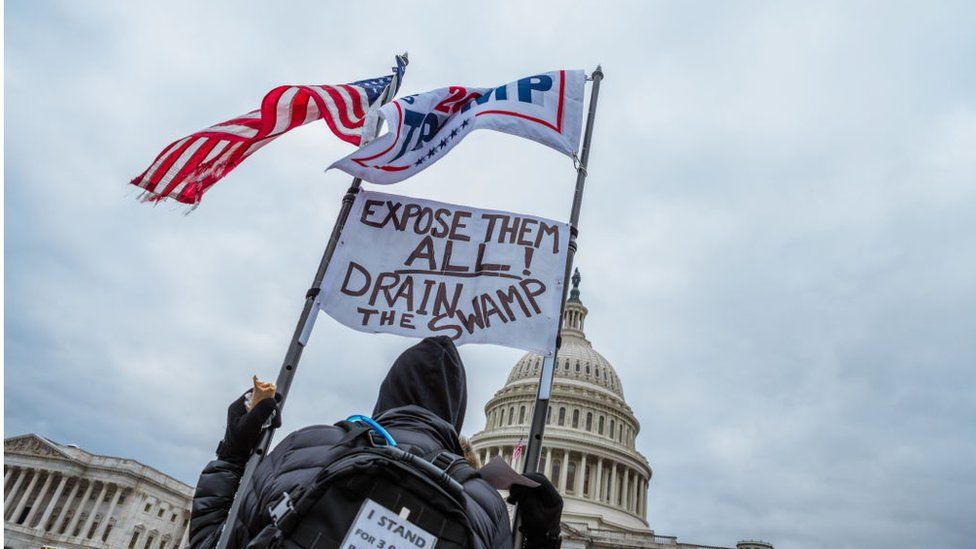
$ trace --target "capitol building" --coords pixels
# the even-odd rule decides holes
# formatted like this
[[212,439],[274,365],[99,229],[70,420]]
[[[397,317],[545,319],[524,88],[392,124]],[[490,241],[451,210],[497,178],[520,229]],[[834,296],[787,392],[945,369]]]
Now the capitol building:
[[131,459],[93,454],[71,444],[60,444],[33,433],[4,439],[4,549],[72,549],[95,548],[130,549],[176,549],[186,545],[193,488],[153,468]]
[[[565,308],[561,333],[562,345],[558,353],[539,470],[552,480],[563,497],[562,533],[564,549],[640,547],[650,549],[725,549],[680,542],[673,536],[658,535],[651,529],[647,518],[649,489],[653,470],[647,459],[635,448],[640,426],[625,398],[621,380],[608,360],[595,350],[585,335],[584,326],[588,312],[580,298],[578,270],[573,278],[573,288]],[[522,471],[525,452],[512,459],[519,441],[527,442],[543,359],[541,355],[528,353],[517,362],[506,381],[485,406],[486,428],[471,438],[471,444],[483,464],[500,455],[517,470]],[[761,541],[742,541],[736,544],[736,549],[774,549],[771,544]]]

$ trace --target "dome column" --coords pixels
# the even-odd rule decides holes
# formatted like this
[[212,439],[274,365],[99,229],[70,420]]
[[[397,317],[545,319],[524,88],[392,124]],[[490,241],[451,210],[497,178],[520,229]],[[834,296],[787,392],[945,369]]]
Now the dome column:
[[602,501],[603,497],[603,485],[602,481],[603,473],[603,457],[598,458],[596,485],[596,501]]
[[630,470],[624,465],[622,472],[623,477],[622,482],[622,488],[621,505],[624,509],[629,511],[632,510],[630,500]]
[[577,495],[581,498],[585,498],[585,491],[586,481],[584,480],[586,477],[586,461],[587,455],[584,451],[581,455],[580,463],[576,472],[577,473],[576,478]]
[[611,478],[610,503],[613,505],[617,505],[618,488],[617,475],[617,465],[615,462],[611,462]]
[[642,481],[641,500],[641,513],[640,513],[642,517],[646,517],[647,513],[647,481],[646,479]]
[[560,477],[559,481],[560,491],[566,493],[567,484],[569,461],[569,449],[563,451],[562,462],[562,466],[560,472]]

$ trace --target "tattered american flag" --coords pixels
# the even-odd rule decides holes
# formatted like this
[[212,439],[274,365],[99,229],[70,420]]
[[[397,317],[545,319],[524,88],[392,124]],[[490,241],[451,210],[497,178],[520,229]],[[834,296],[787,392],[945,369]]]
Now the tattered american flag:
[[322,118],[337,137],[354,145],[360,145],[364,122],[367,112],[394,97],[398,89],[406,63],[406,56],[399,56],[392,75],[338,85],[286,85],[275,88],[265,96],[259,109],[199,131],[172,143],[161,152],[149,168],[130,183],[144,189],[143,198],[150,201],[159,201],[170,198],[185,204],[197,205],[208,189],[253,153],[287,131]]

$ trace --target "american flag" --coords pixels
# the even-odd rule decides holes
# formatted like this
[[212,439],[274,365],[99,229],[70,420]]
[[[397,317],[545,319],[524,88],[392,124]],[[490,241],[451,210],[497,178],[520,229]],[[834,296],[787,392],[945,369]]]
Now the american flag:
[[271,90],[264,98],[260,108],[175,141],[163,149],[149,168],[130,182],[144,190],[143,199],[156,202],[169,198],[185,204],[197,205],[206,191],[249,156],[285,132],[322,118],[337,137],[356,146],[360,145],[364,122],[368,112],[391,99],[397,93],[407,61],[405,56],[397,56],[397,64],[391,75],[339,85],[284,85]]
[[525,446],[522,439],[520,438],[515,447],[513,451],[512,458],[513,462],[519,458],[522,454],[524,450]]

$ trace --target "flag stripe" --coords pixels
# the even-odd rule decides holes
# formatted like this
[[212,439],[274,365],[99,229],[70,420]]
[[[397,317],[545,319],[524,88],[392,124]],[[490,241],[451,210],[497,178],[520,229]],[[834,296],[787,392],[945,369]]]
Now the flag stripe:
[[167,184],[167,180],[165,176],[157,187],[163,189],[160,194],[165,194],[171,192],[176,187],[187,180],[189,175],[215,147],[221,141],[216,139],[211,138],[198,140],[199,148],[196,143],[191,148],[196,147],[196,151],[192,155],[183,165],[182,169],[173,177],[171,182]]
[[342,85],[279,86],[268,92],[262,100],[260,108],[219,123],[169,144],[143,173],[130,182],[147,191],[150,200],[174,199],[187,204],[197,204],[204,192],[248,157],[283,133],[321,118],[338,138],[355,145],[360,145],[363,121],[370,107],[370,99],[384,95],[390,86],[398,86],[403,66],[398,63],[396,78],[389,76]]
[[145,187],[149,190],[153,191],[162,177],[169,171],[174,163],[176,163],[186,149],[198,138],[186,138],[181,145],[169,153],[164,161],[155,171],[152,175],[149,181],[149,186]]

